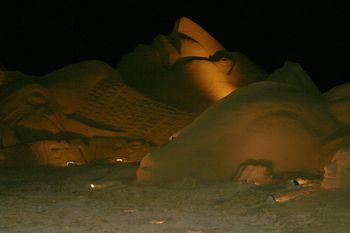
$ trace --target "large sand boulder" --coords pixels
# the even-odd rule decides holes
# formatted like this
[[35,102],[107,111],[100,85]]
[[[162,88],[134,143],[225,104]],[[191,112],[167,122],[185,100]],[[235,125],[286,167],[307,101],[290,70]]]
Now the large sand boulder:
[[159,150],[147,155],[142,161],[137,173],[138,180],[142,182],[159,183],[177,180],[187,176],[193,176],[202,181],[212,181],[232,179],[240,165],[249,161],[267,163],[271,163],[273,171],[277,173],[284,172],[313,172],[322,171],[327,159],[320,151],[320,147],[324,142],[325,138],[337,129],[337,125],[328,109],[327,101],[319,95],[312,95],[293,85],[268,81],[251,84],[241,88],[232,93],[207,110],[192,123],[174,140]]

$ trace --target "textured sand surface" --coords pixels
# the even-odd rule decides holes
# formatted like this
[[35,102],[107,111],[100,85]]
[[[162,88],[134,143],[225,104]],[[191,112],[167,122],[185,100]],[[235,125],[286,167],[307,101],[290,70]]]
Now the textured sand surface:
[[[143,187],[131,185],[129,180],[136,168],[125,168],[118,166],[94,166],[57,170],[43,169],[15,171],[4,169],[0,170],[0,232],[12,233],[25,232],[57,232],[61,233],[70,232],[153,232],[215,233],[222,232],[349,232],[350,226],[350,204],[348,197],[350,190],[345,190],[333,192],[322,192],[312,196],[304,197],[282,203],[274,203],[270,197],[271,194],[283,193],[291,189],[289,185],[284,184],[261,187],[256,187],[248,185],[235,185],[229,182],[216,184],[208,186],[196,185],[194,181],[188,180],[167,188]],[[91,188],[92,183],[95,188]]]

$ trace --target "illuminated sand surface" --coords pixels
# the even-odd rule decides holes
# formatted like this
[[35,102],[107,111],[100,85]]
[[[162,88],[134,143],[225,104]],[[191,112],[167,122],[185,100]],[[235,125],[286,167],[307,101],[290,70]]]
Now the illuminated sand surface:
[[[284,193],[293,188],[285,184],[266,186],[234,185],[230,182],[204,186],[197,186],[190,180],[173,186],[169,188],[137,187],[125,183],[131,172],[117,167],[82,167],[59,171],[44,170],[40,171],[18,171],[0,170],[0,232],[8,233],[57,232],[63,233],[78,232],[160,232],[189,233],[266,232],[347,232],[350,227],[350,203],[348,199],[350,190],[343,190],[319,193],[282,203],[274,203],[269,195]],[[93,183],[96,188],[90,188]]]
[[248,161],[270,161],[274,172],[310,172],[323,171],[323,167],[328,163],[329,157],[320,151],[321,146],[327,142],[326,138],[339,128],[328,109],[326,102],[318,95],[312,95],[294,86],[283,83],[266,81],[252,84],[239,89],[209,108],[184,129],[182,133],[177,138],[161,148],[143,158],[138,173],[138,180],[153,183],[169,182],[187,176],[195,177],[203,181],[216,181],[232,179],[239,166]]

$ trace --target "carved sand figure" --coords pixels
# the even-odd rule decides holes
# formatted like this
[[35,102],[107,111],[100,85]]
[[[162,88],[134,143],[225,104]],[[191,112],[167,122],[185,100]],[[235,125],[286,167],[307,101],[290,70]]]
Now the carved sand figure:
[[[266,79],[267,75],[260,67],[252,62],[249,58],[238,52],[230,53],[223,50],[223,46],[213,38],[199,26],[187,18],[183,17],[177,21],[172,33],[168,36],[160,35],[155,38],[150,46],[140,45],[131,53],[124,56],[117,68],[126,84],[147,95],[162,102],[165,102],[173,106],[193,112],[201,112],[212,104],[238,88],[247,84]],[[137,70],[132,68],[137,66]]]
[[[216,52],[224,48],[199,26],[186,18],[178,20],[171,35],[167,37],[159,35],[152,46],[144,46],[145,50],[157,46],[157,54],[148,54],[145,60],[150,62],[162,55],[159,65],[164,72],[164,76],[158,78],[157,71],[148,66],[142,67],[145,62],[137,59],[145,54],[139,48],[124,57],[118,68],[121,74],[103,62],[95,61],[88,61],[68,66],[42,77],[29,76],[19,72],[5,70],[1,74],[1,104],[0,115],[1,151],[3,163],[18,164],[18,158],[12,154],[19,154],[18,145],[28,154],[35,154],[33,162],[45,165],[62,166],[69,164],[81,164],[97,160],[110,161],[137,162],[149,152],[167,142],[168,138],[192,121],[200,112],[213,103],[228,94],[239,86],[255,81],[255,77],[246,82],[241,76],[233,77],[239,67],[253,67],[250,77],[257,73],[264,75],[262,70],[243,55],[234,55],[227,59],[225,54]],[[57,151],[66,151],[68,156],[57,156]],[[51,156],[58,159],[43,159]],[[104,149],[106,145],[115,149]],[[239,66],[240,62],[250,65]],[[133,75],[132,71],[142,72]],[[145,82],[136,79],[147,79]],[[149,82],[153,86],[146,86]],[[125,142],[121,148],[121,141]]]
[[286,62],[283,67],[269,75],[242,53],[225,51],[224,47],[202,28],[187,18],[180,18],[169,36],[157,35],[151,45],[140,45],[132,52],[124,56],[116,69],[100,61],[86,61],[66,67],[42,77],[36,77],[13,71],[0,70],[0,163],[8,165],[38,165],[61,166],[78,165],[96,161],[111,163],[122,162],[142,162],[136,176],[139,182],[158,184],[174,181],[190,176],[204,182],[227,180],[260,184],[270,183],[296,174],[307,173],[325,176],[321,188],[338,188],[348,184],[349,159],[348,146],[349,139],[348,84],[337,87],[323,94],[298,64]]
[[339,128],[328,109],[326,101],[320,96],[312,95],[292,85],[267,81],[249,85],[234,92],[207,110],[183,131],[177,138],[161,149],[148,155],[142,160],[138,175],[140,180],[155,182],[169,181],[186,176],[193,175],[204,181],[212,181],[232,179],[239,166],[249,160],[257,161],[266,160],[272,163],[274,172],[300,172],[305,171],[314,172],[321,171],[329,158],[322,155],[319,149],[326,138]]
[[[193,114],[183,111],[153,100],[133,90],[121,82],[117,72],[104,63],[91,61],[70,66],[41,78],[32,78],[29,83],[21,82],[23,78],[4,86],[0,112],[1,126],[2,154],[9,154],[9,150],[15,150],[19,144],[28,144],[28,150],[34,153],[38,157],[48,157],[49,153],[58,160],[37,159],[37,163],[45,165],[63,166],[68,163],[83,164],[90,161],[99,160],[111,161],[111,153],[115,155],[114,163],[118,158],[126,162],[137,162],[153,148],[164,143],[172,133],[182,128],[193,118]],[[59,160],[56,151],[63,149],[61,141],[66,141],[66,146],[81,148],[68,156],[61,155]],[[117,144],[121,141],[128,142],[121,147],[111,146],[116,150],[108,153],[100,146],[95,145],[99,143],[112,145],[111,141]],[[9,158],[3,161],[12,164],[17,162],[9,156],[2,156]],[[56,141],[56,149],[51,149],[51,143],[47,140]],[[131,148],[140,147],[139,151],[131,150]],[[76,82],[68,82],[73,76]],[[46,146],[34,146],[38,143]],[[135,146],[134,141],[141,145]],[[144,148],[148,148],[145,152]]]
[[[259,184],[271,183],[278,179],[296,179],[306,173],[315,175],[324,176],[321,187],[327,189],[332,188],[349,187],[349,175],[350,155],[348,151],[349,136],[348,123],[348,112],[343,108],[347,103],[347,85],[337,87],[322,95],[299,65],[287,61],[284,67],[271,74],[266,81],[254,83],[236,90],[201,114],[195,121],[190,124],[172,141],[158,150],[146,156],[142,161],[137,173],[138,181],[150,184],[162,184],[188,177],[193,177],[203,182],[230,180]],[[275,199],[280,201],[294,198],[299,195],[312,194],[316,189],[311,188]]]

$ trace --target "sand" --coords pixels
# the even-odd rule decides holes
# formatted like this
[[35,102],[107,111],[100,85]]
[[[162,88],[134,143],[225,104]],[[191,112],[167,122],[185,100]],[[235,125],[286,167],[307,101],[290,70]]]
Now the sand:
[[[270,195],[287,192],[292,189],[290,185],[284,184],[265,186],[237,185],[230,182],[218,183],[211,185],[198,185],[190,180],[165,188],[135,186],[128,182],[136,168],[125,168],[118,166],[90,166],[55,170],[47,169],[18,170],[2,169],[0,177],[0,232],[12,233],[27,232],[53,232],[57,233],[80,232],[153,232],[213,233],[226,232],[349,232],[350,203],[348,197],[350,190],[323,191],[311,196],[303,197],[282,203],[274,203]],[[95,188],[91,188],[92,183]]]

